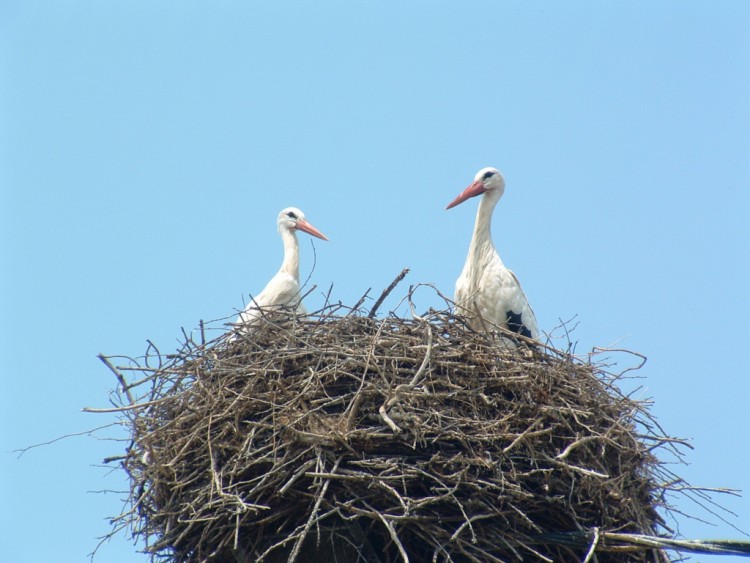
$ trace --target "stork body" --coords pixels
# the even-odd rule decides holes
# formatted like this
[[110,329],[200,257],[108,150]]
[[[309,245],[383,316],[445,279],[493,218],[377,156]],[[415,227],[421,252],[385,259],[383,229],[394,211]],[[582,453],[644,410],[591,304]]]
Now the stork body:
[[456,283],[455,298],[458,312],[467,318],[471,327],[477,330],[491,330],[493,325],[506,328],[511,331],[530,338],[538,339],[538,330],[535,316],[515,274],[504,265],[492,241],[491,232],[491,221],[495,206],[504,193],[505,183],[502,175],[496,168],[485,168],[476,173],[474,182],[445,208],[449,209],[471,198],[482,195],[477,213],[474,229],[465,265]]
[[290,207],[280,211],[277,222],[284,248],[284,256],[282,264],[279,270],[271,279],[260,293],[256,295],[240,314],[234,325],[235,330],[246,331],[257,324],[264,316],[285,308],[295,310],[297,314],[305,314],[306,310],[302,302],[299,278],[299,245],[296,234],[297,229],[321,239],[328,240],[326,236],[306,221],[304,213],[296,208]]

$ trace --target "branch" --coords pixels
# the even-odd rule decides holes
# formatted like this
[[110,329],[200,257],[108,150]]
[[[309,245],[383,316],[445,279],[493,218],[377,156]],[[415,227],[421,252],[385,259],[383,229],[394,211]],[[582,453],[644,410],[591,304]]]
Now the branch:
[[374,305],[368,315],[368,318],[374,318],[376,313],[378,309],[386,298],[396,286],[397,284],[401,282],[408,273],[410,271],[409,268],[404,268],[401,272],[393,281],[383,292]]

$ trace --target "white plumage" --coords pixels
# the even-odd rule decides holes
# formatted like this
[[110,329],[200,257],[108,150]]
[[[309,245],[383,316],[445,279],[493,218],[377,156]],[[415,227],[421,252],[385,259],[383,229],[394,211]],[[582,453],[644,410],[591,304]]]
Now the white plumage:
[[535,316],[515,274],[505,267],[493,244],[491,236],[491,221],[494,207],[504,193],[505,181],[499,170],[489,167],[479,171],[470,185],[445,208],[449,209],[471,198],[482,195],[467,258],[463,270],[456,283],[455,300],[459,313],[468,318],[470,326],[476,330],[492,329],[492,325],[506,328],[514,332],[534,339],[538,338],[538,330]]
[[260,293],[254,297],[241,313],[234,324],[234,328],[242,332],[257,324],[264,316],[270,314],[275,310],[284,308],[295,309],[298,314],[305,314],[306,310],[301,300],[299,277],[299,245],[295,231],[299,230],[321,239],[328,240],[326,236],[306,221],[304,213],[297,208],[289,207],[281,211],[278,216],[277,223],[284,247],[284,256],[282,264],[279,270]]

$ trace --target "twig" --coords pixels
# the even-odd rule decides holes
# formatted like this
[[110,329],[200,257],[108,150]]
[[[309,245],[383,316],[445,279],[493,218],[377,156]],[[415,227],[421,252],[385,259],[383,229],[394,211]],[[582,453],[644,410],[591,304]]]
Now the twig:
[[581,438],[570,444],[559,454],[555,458],[559,460],[565,459],[575,448],[583,444],[593,441],[601,440],[604,437],[600,436],[586,436]]
[[588,563],[594,556],[595,551],[599,541],[599,528],[594,526],[593,531],[593,537],[588,551],[582,563]]
[[402,432],[402,429],[397,425],[393,421],[388,414],[386,410],[386,403],[384,403],[379,407],[378,411],[381,418],[392,431],[394,434],[398,434]]
[[633,371],[639,370],[644,366],[647,361],[647,357],[644,355],[630,350],[618,348],[593,347],[592,351],[592,355],[601,353],[602,352],[621,352],[629,354],[638,357],[641,361],[638,365],[634,367],[630,367],[622,371],[619,375],[621,376],[628,372]]
[[395,288],[398,283],[400,283],[410,270],[409,268],[404,268],[401,272],[391,283],[383,292],[373,306],[369,314],[368,313],[368,318],[374,318],[377,311],[383,302],[391,292]]
[[668,549],[707,554],[729,554],[745,556],[750,556],[750,542],[733,540],[677,540],[640,534],[630,534],[610,532],[602,532],[601,536],[606,540],[618,541],[626,543],[646,546],[661,549]]
[[[316,496],[317,498],[310,515],[303,530],[297,539],[288,558],[287,563],[294,563],[299,554],[299,552],[306,537],[312,525],[315,521],[321,504],[325,496],[331,481],[330,479],[326,479]],[[336,461],[330,473],[335,473],[342,459],[340,456]]]
[[119,371],[109,360],[109,358],[100,353],[97,357],[105,364],[116,377],[119,383],[121,388],[126,395],[130,404],[132,404],[135,402],[131,394],[128,386],[123,375]]
[[365,292],[351,309],[351,312],[356,312],[359,308],[364,302],[368,295],[371,289],[372,288],[368,288]]
[[[531,434],[534,430],[537,427],[541,424],[541,420],[536,420],[521,433],[507,446],[503,449],[503,453],[506,454],[512,450],[519,442]],[[544,433],[548,433],[550,429],[546,429],[541,432]],[[538,432],[536,435],[540,435]]]
[[105,413],[123,412],[157,405],[165,402],[171,399],[171,397],[162,397],[162,398],[151,401],[119,407],[107,408],[97,408],[85,407],[80,410],[83,412],[100,414]]
[[426,351],[420,366],[408,384],[404,385],[398,385],[395,389],[392,396],[383,404],[379,408],[379,414],[385,422],[394,433],[399,433],[403,430],[397,425],[396,425],[387,413],[387,409],[389,409],[395,404],[401,400],[403,393],[407,392],[413,389],[420,380],[429,364],[432,352],[433,340],[432,329],[429,323],[424,322],[427,329],[427,338]]
[[76,433],[72,433],[61,436],[48,441],[13,450],[13,453],[18,453],[17,459],[19,459],[28,451],[36,448],[53,444],[64,439],[80,436],[91,436],[97,431],[114,426],[120,426],[116,423],[109,424],[85,431]]
[[385,518],[380,512],[376,512],[376,515],[386,528],[390,536],[396,545],[404,563],[409,563],[409,558],[406,551],[399,538],[395,530],[389,522]]
[[[309,239],[313,254],[313,261],[311,266],[310,271],[307,277],[301,286],[301,287],[305,287],[311,278],[311,277],[315,270],[317,262],[317,257],[316,248],[313,240],[311,238]],[[310,291],[312,291],[313,287]]]

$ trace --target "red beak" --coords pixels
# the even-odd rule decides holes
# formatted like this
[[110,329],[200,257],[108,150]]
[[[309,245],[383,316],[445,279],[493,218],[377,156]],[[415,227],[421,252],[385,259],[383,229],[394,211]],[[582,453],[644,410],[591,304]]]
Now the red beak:
[[328,241],[329,239],[321,232],[305,220],[299,219],[296,223],[296,229],[303,231],[311,235],[324,240]]
[[484,186],[482,181],[478,180],[473,183],[469,186],[450,203],[447,205],[446,209],[450,209],[462,203],[468,199],[475,197],[482,194],[487,191]]

